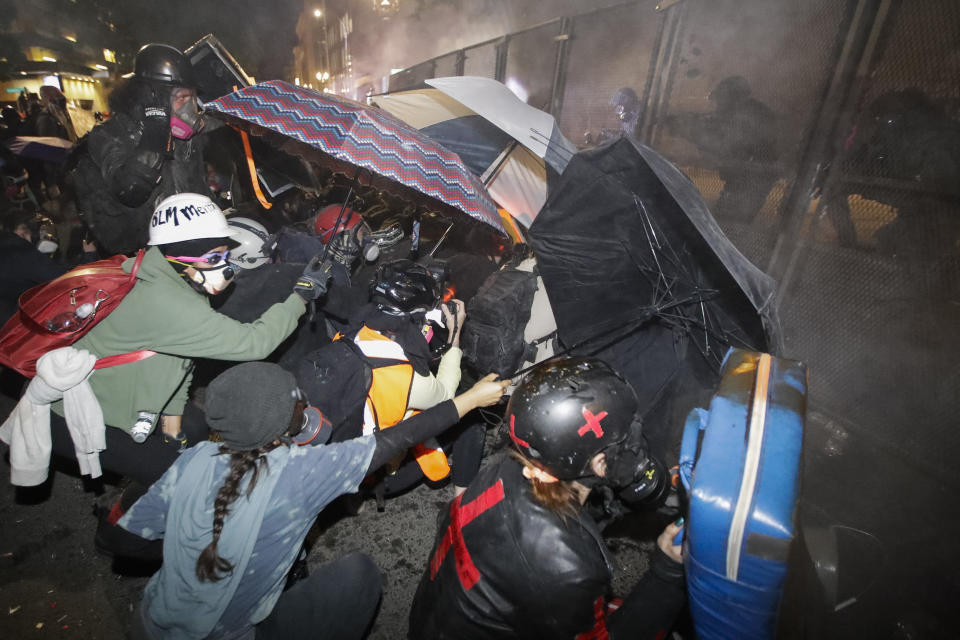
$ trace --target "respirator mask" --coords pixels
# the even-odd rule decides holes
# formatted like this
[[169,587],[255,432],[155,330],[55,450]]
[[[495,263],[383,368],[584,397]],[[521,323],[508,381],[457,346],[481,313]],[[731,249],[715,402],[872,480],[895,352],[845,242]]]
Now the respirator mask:
[[360,246],[360,254],[366,262],[372,262],[376,261],[380,254],[380,247],[372,233],[364,222],[357,231],[357,239]]
[[320,410],[312,406],[306,406],[303,412],[303,417],[302,426],[299,432],[291,437],[291,442],[296,445],[300,446],[304,446],[308,445],[315,446],[326,444],[332,435],[332,425],[328,419],[324,416]]
[[605,487],[605,503],[615,498],[632,509],[657,508],[665,500],[670,488],[669,477],[661,463],[649,454],[639,421],[635,421],[631,426],[630,433],[626,439],[606,450],[607,472],[604,477],[595,479],[598,487]]
[[224,291],[231,283],[235,275],[235,271],[232,265],[224,261],[224,264],[210,269],[195,269],[192,278],[194,282],[203,288],[205,292],[211,295],[216,295]]
[[380,254],[380,247],[374,240],[364,237],[361,241],[361,254],[366,262],[375,262]]
[[170,126],[172,136],[178,139],[185,140],[189,139],[202,128],[203,123],[199,109],[198,99],[194,93],[186,94],[187,89],[175,89],[171,95],[171,105]]

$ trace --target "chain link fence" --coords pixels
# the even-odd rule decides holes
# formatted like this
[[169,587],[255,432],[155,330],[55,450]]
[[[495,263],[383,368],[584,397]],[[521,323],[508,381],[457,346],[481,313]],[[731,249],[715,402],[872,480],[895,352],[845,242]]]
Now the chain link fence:
[[[958,412],[960,405],[960,52],[960,4],[955,0],[688,0],[640,1],[555,21],[460,52],[462,74],[497,78],[524,94],[529,103],[553,113],[566,136],[581,148],[629,132],[663,153],[694,181],[726,234],[750,260],[776,278],[786,357],[804,360],[810,369],[810,406],[801,515],[868,531],[885,546],[885,560],[874,579],[898,581],[901,590],[890,594],[871,583],[858,595],[861,605],[830,616],[815,637],[949,637],[960,581],[941,569],[959,560],[957,545],[939,541],[960,535],[958,519],[942,501],[960,489]],[[417,87],[431,61],[392,78],[391,91]],[[798,624],[784,637],[811,637],[810,624]],[[918,559],[925,547],[938,550],[934,558]]]

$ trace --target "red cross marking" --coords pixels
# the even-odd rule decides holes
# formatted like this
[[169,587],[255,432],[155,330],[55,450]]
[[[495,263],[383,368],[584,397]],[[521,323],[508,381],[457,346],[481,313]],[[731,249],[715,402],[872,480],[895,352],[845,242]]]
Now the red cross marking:
[[605,625],[606,617],[606,607],[602,596],[596,599],[593,606],[594,618],[594,625],[590,630],[579,634],[575,637],[575,640],[609,640],[609,634]]
[[471,502],[461,507],[461,495],[454,499],[450,506],[450,523],[430,562],[430,580],[434,579],[439,571],[448,552],[452,545],[457,575],[464,589],[470,590],[482,576],[474,564],[465,544],[462,528],[478,516],[504,499],[504,490],[502,480],[498,480],[496,484],[492,485]]
[[519,438],[515,433],[515,416],[511,413],[510,420],[510,435],[513,440],[516,444],[525,448],[529,449],[530,447],[529,443]]
[[586,421],[578,430],[578,436],[583,437],[588,431],[592,431],[599,440],[603,435],[603,430],[599,422],[609,415],[607,411],[602,411],[595,415],[584,406],[581,413]]

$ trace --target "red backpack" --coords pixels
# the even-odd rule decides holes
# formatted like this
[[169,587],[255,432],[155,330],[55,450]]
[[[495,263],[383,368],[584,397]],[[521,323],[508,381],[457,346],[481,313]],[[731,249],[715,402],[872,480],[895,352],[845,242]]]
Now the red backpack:
[[[121,265],[127,258],[122,255],[80,266],[49,282],[33,287],[19,297],[19,311],[0,329],[0,363],[27,377],[36,375],[36,360],[49,351],[71,345],[117,307],[127,293],[133,288],[144,253],[141,249],[129,275],[122,270]],[[154,355],[154,351],[141,350],[99,359],[93,368],[97,369],[141,360]]]

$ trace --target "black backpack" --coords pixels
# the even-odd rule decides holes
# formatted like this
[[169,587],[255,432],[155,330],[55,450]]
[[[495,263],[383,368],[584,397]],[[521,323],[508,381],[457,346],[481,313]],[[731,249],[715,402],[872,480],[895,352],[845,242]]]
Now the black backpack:
[[305,394],[311,405],[317,407],[331,423],[333,428],[332,441],[338,442],[362,435],[363,411],[365,400],[372,381],[372,370],[366,359],[351,338],[345,337],[326,344],[303,357],[300,362],[296,372],[299,387]]
[[387,358],[367,357],[353,340],[357,332],[353,331],[309,353],[300,360],[296,373],[299,387],[306,395],[311,405],[317,407],[331,423],[333,430],[331,441],[339,442],[361,436],[363,432],[364,412],[365,403],[373,381],[373,369],[405,362]]
[[524,340],[524,330],[530,318],[531,308],[537,287],[538,270],[521,271],[510,265],[506,266],[489,276],[467,305],[467,318],[461,336],[461,346],[466,361],[477,375],[494,372],[504,379],[513,375],[524,361],[533,357],[534,351]]

